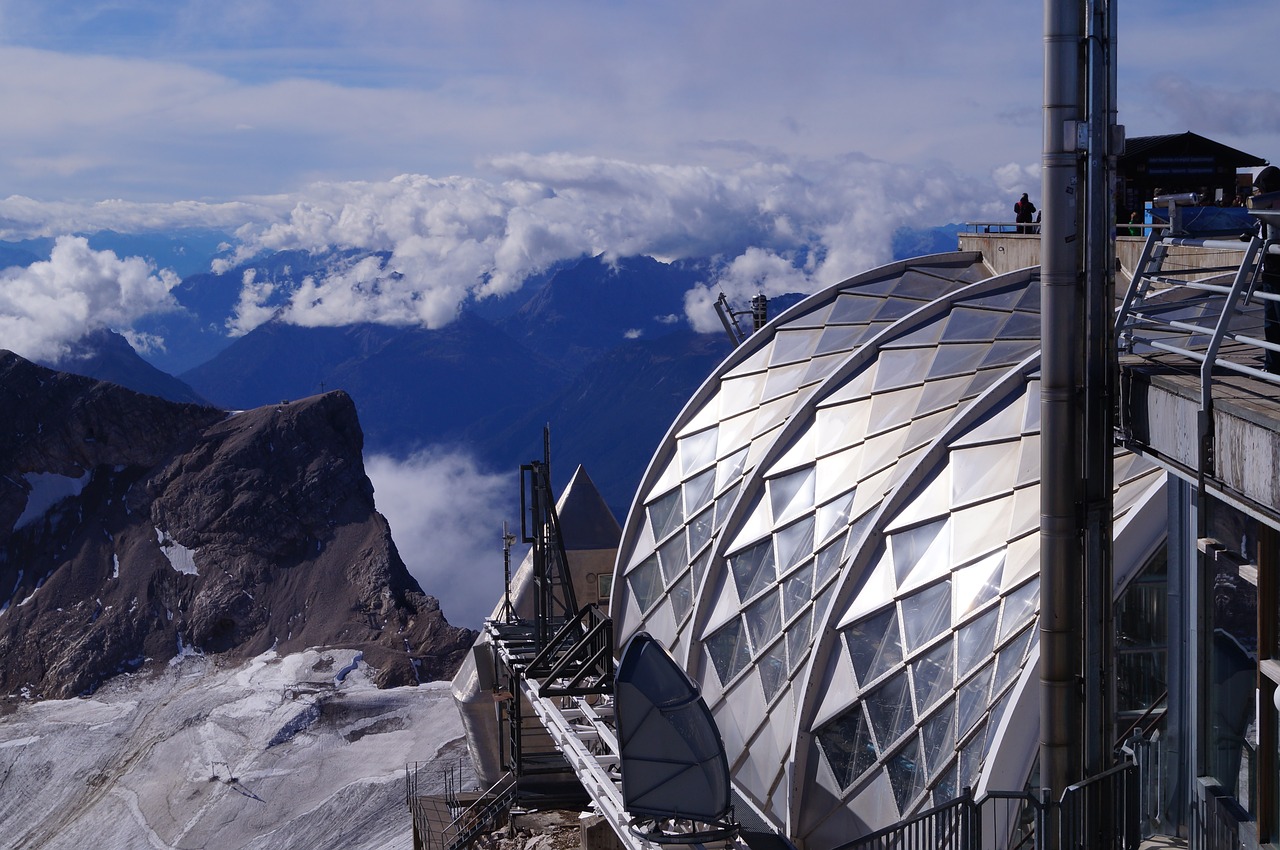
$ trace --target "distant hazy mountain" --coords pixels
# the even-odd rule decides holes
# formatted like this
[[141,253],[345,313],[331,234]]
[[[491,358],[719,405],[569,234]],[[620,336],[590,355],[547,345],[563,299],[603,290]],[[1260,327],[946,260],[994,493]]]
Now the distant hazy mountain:
[[41,364],[63,371],[114,383],[132,390],[176,402],[208,404],[196,391],[179,379],[158,369],[139,356],[124,337],[106,328],[89,333],[74,345],[68,354],[55,363]]
[[[112,231],[72,234],[86,237],[91,248],[98,251],[110,250],[122,257],[136,256],[146,258],[158,268],[172,269],[179,277],[209,271],[213,259],[226,252],[231,237],[222,231],[199,228],[192,228],[150,233],[119,233]],[[0,241],[0,268],[28,265],[39,260],[49,260],[55,237],[40,237],[26,240]]]

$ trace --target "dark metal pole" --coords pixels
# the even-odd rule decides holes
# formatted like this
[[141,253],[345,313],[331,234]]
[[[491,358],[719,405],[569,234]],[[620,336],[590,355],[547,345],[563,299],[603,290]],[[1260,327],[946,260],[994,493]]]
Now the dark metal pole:
[[[1042,174],[1041,281],[1042,356],[1041,365],[1041,484],[1040,743],[1042,787],[1054,803],[1081,774],[1080,640],[1082,543],[1078,521],[1082,497],[1080,485],[1083,463],[1077,412],[1081,399],[1082,348],[1084,337],[1083,292],[1080,251],[1080,216],[1077,130],[1084,115],[1080,63],[1082,11],[1080,0],[1045,0],[1045,51]],[[1058,831],[1050,827],[1044,836],[1047,847],[1056,847]]]

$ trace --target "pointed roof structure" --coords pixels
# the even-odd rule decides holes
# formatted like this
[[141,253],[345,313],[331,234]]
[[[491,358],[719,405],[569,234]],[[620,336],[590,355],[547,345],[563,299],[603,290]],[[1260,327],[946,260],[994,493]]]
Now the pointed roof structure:
[[583,466],[579,465],[565,489],[561,495],[557,509],[563,543],[566,551],[610,549],[617,549],[621,536],[621,527]]

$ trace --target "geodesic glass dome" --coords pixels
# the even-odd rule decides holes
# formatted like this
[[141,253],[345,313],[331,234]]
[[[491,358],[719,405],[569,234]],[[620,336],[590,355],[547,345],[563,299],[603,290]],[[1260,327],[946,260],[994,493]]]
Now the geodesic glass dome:
[[[1038,726],[1035,686],[1039,552],[1039,280],[1035,268],[990,278],[977,254],[956,253],[903,262],[868,272],[805,299],[744,342],[704,384],[674,424],[649,465],[623,532],[611,606],[619,646],[641,629],[661,641],[703,691],[724,740],[739,801],[807,847],[832,847],[972,788],[979,790],[999,765],[998,789],[1020,790],[1034,761]],[[1127,576],[1159,545],[1163,531],[1163,473],[1129,453],[1115,457],[1117,576]]]

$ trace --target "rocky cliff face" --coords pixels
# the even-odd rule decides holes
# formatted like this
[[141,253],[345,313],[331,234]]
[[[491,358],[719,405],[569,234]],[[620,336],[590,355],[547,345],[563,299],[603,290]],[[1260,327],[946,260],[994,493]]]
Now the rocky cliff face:
[[238,661],[275,647],[282,653],[317,645],[359,649],[385,686],[449,677],[476,634],[447,624],[436,600],[424,594],[402,564],[384,519],[374,509],[372,488],[362,466],[362,434],[351,399],[340,391],[234,414],[208,407],[168,402],[109,384],[38,367],[7,351],[0,351],[0,680],[0,697],[61,698],[87,693],[112,676],[194,651]]

